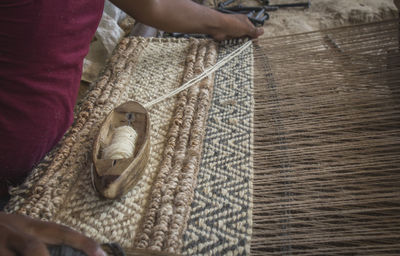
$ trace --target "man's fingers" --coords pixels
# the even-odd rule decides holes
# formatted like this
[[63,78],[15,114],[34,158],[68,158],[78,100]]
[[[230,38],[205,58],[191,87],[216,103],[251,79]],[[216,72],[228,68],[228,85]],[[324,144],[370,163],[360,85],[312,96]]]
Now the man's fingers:
[[264,33],[264,29],[261,27],[255,27],[253,23],[249,20],[247,16],[244,15],[240,15],[240,18],[243,24],[246,24],[247,28],[247,36],[251,37],[252,38],[256,38],[260,36]]
[[264,29],[262,27],[258,27],[254,26],[254,25],[250,20],[249,21],[247,17],[246,18],[247,20],[246,21],[248,25],[250,33],[247,35],[250,36],[252,38],[257,38],[263,34],[264,33]]
[[0,255],[5,256],[14,256],[17,255],[9,250],[10,249],[4,248],[0,248]]
[[264,31],[265,30],[261,27],[257,27],[253,30],[253,34],[250,36],[253,38],[257,38],[262,35],[263,35]]
[[214,33],[212,35],[215,40],[220,41],[229,39],[234,38],[240,38],[247,37],[256,38],[262,35],[264,32],[263,28],[261,27],[258,28],[253,25],[246,15],[242,14],[224,14],[225,20],[225,26],[221,28]]
[[[12,227],[20,233],[24,233],[31,236],[35,237],[42,242],[48,244],[64,244],[85,252],[89,256],[102,256],[106,255],[104,252],[96,242],[80,233],[69,228],[52,222],[47,222],[36,220],[26,216],[14,214],[4,214],[0,213],[0,223],[10,223],[8,226]],[[34,246],[34,244],[29,246]]]
[[76,249],[80,250],[84,252],[89,256],[106,256],[105,252],[103,251],[95,241],[85,236],[80,233],[69,228],[65,226],[59,225],[55,223],[48,222],[34,221],[31,225],[31,227],[36,234],[40,235],[41,239],[46,243],[51,244],[63,244],[68,245]]
[[31,236],[20,236],[21,239],[20,239],[18,243],[12,243],[17,241],[10,242],[10,243],[13,247],[14,251],[18,252],[19,254],[17,255],[28,256],[32,255],[43,256],[50,256],[48,251],[47,248],[44,243],[39,240],[38,239]]
[[11,227],[7,225],[0,224],[0,235],[1,233],[0,242],[1,243],[0,250],[2,251],[0,255],[16,255],[27,256],[31,255],[44,256],[49,256],[49,254],[45,244],[38,239],[30,235],[24,233],[20,233],[15,230]]

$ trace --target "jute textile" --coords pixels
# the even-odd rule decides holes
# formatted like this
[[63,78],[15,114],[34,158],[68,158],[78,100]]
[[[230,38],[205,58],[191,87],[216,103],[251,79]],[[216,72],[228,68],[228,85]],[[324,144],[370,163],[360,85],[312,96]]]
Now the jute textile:
[[[250,251],[250,242],[252,226],[252,170],[253,166],[252,157],[253,130],[252,130],[254,106],[253,85],[253,50],[251,46],[215,73],[214,91],[212,103],[209,113],[198,180],[187,229],[184,238],[184,245],[182,253],[186,255],[248,255]],[[227,42],[219,46],[218,59],[223,58],[239,46],[241,42]]]
[[217,48],[214,42],[207,40],[187,40],[127,38],[119,44],[98,82],[94,84],[87,97],[79,108],[73,125],[62,141],[33,171],[24,184],[11,190],[12,197],[6,211],[28,215],[32,217],[64,224],[86,234],[101,243],[116,242],[126,248],[140,247],[175,252],[180,250],[182,242],[181,238],[186,224],[193,195],[193,187],[196,181],[205,123],[211,95],[213,77],[210,76],[191,88],[154,106],[149,110],[151,121],[151,153],[150,160],[143,176],[137,185],[126,195],[118,200],[101,199],[93,190],[90,176],[92,144],[104,117],[115,107],[129,100],[134,100],[145,103],[177,87],[215,63]]

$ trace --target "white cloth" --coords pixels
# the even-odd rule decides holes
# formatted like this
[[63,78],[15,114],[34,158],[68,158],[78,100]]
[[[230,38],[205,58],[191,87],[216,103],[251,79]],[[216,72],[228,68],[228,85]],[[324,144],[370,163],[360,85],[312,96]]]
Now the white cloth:
[[96,32],[95,37],[90,46],[88,55],[85,57],[83,65],[82,80],[90,83],[94,82],[97,78],[99,73],[103,68],[108,57],[110,57],[115,47],[119,42],[125,35],[124,30],[120,27],[119,22],[126,18],[127,14],[111,3],[107,0],[106,0],[102,17]]

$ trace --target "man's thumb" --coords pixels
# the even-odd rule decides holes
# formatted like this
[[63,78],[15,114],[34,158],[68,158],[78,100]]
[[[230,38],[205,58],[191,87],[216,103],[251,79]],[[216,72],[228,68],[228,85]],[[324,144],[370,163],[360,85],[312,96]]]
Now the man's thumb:
[[264,29],[261,27],[255,27],[253,30],[251,35],[249,35],[253,38],[257,38],[263,34],[264,33]]

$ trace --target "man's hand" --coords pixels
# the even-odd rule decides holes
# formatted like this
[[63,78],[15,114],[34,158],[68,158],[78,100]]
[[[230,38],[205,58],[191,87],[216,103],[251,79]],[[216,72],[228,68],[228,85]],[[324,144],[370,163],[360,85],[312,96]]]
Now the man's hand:
[[212,36],[217,40],[221,40],[249,36],[247,37],[255,38],[263,34],[263,29],[255,27],[248,19],[245,15],[240,15],[224,14],[210,8],[198,4],[190,0],[110,0],[116,5],[130,15],[140,22],[168,32],[193,33],[207,34]]
[[265,31],[261,28],[256,28],[250,21],[246,15],[240,14],[225,14],[226,23],[227,25],[215,31],[210,31],[210,35],[216,40],[219,41],[234,38],[248,37],[252,38],[256,38],[262,35]]
[[39,221],[22,215],[0,213],[0,255],[4,256],[13,255],[20,255],[25,256],[29,255],[42,256],[49,256],[46,245],[44,244],[61,244],[68,245],[84,252],[89,256],[104,256],[106,255],[96,242],[73,230],[64,226],[55,223]]

